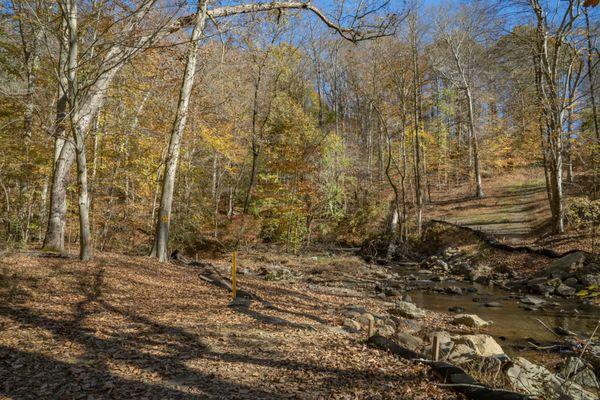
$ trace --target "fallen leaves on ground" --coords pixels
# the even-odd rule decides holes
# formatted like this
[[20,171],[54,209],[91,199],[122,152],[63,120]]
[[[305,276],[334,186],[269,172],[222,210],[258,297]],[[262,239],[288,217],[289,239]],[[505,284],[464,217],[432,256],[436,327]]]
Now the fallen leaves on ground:
[[[267,282],[255,276],[241,276],[239,285],[264,298],[264,302],[253,302],[248,309],[229,308],[229,293],[198,278],[198,270],[187,266],[160,264],[148,258],[101,253],[93,262],[82,262],[72,258],[49,258],[39,254],[14,254],[0,260],[0,394],[10,398],[95,399],[113,398],[170,399],[220,398],[225,399],[392,399],[439,399],[456,398],[452,393],[435,387],[426,366],[405,362],[391,355],[365,346],[361,338],[333,328],[340,325],[339,308],[355,299],[309,292],[305,283]],[[365,299],[365,306],[385,307],[374,299]],[[220,267],[226,268],[228,260],[221,260]],[[343,271],[351,277],[352,268]]]

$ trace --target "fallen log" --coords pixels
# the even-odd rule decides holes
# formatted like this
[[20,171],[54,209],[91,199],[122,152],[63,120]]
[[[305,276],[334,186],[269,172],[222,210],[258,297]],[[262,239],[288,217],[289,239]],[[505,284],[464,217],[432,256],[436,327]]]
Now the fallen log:
[[390,352],[402,358],[417,362],[423,362],[429,365],[435,373],[442,381],[441,387],[449,387],[470,399],[477,400],[527,400],[531,398],[527,395],[505,390],[491,388],[478,382],[461,368],[447,362],[427,360],[420,354],[404,347],[385,337],[378,335],[374,335],[368,339],[368,343],[373,346]]

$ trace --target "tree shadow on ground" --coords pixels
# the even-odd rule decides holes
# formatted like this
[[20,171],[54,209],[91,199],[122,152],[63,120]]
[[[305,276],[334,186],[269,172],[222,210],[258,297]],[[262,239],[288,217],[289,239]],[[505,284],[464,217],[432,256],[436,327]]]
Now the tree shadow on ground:
[[[73,306],[73,313],[58,316],[54,313],[20,305],[4,303],[0,307],[0,316],[17,323],[20,328],[46,332],[42,338],[33,333],[34,342],[16,346],[0,341],[0,394],[15,399],[46,399],[71,398],[106,399],[110,398],[189,399],[211,398],[230,399],[277,399],[290,398],[288,394],[223,379],[211,373],[199,371],[190,366],[188,361],[216,358],[227,363],[238,363],[275,368],[289,375],[289,371],[310,371],[325,375],[319,386],[327,391],[339,390],[358,379],[369,381],[373,379],[396,384],[399,376],[366,370],[332,368],[289,360],[286,354],[276,354],[263,358],[229,352],[217,352],[204,343],[200,334],[180,327],[163,324],[114,305],[103,298],[104,270],[100,269],[91,275],[82,275],[77,290],[84,298]],[[243,307],[236,310],[263,322],[293,329],[307,329],[305,325],[276,320],[267,315]],[[90,320],[92,316],[112,319],[109,332],[98,332]],[[61,353],[62,346],[70,343],[84,350],[74,360]],[[151,352],[152,346],[162,346],[160,352]],[[308,388],[312,388],[311,382],[302,382]],[[405,376],[409,380],[418,378],[414,376]]]
[[[521,202],[502,203],[490,204],[477,204],[476,209],[494,209],[512,207],[523,207],[523,211],[529,210],[533,210],[538,208],[540,203],[538,200],[531,200],[533,201]],[[460,205],[452,208],[452,211],[456,211],[469,210],[473,209],[473,205],[469,204],[464,205]]]
[[[83,280],[80,287],[85,298],[74,306],[75,316],[70,319],[51,318],[26,307],[16,306],[0,306],[0,315],[13,320],[26,327],[41,328],[51,333],[56,338],[84,346],[86,353],[71,364],[54,359],[47,354],[39,354],[0,345],[0,382],[0,393],[18,399],[61,398],[78,398],[86,394],[96,398],[175,398],[179,399],[217,397],[228,394],[247,393],[258,398],[278,399],[283,397],[277,394],[223,380],[192,370],[184,364],[188,360],[201,357],[209,351],[197,335],[180,328],[162,324],[117,308],[102,299],[103,270],[99,270],[94,276],[92,285],[87,285]],[[95,313],[106,312],[116,314],[138,325],[138,330],[130,333],[118,332],[105,338],[98,337],[92,328],[85,326],[85,320]],[[109,364],[123,364],[123,370],[133,369],[167,382],[185,377],[186,385],[180,388],[175,384],[161,384],[145,380],[127,379],[109,369]],[[166,345],[166,350],[160,355],[151,354],[146,348],[156,344]],[[94,307],[93,313],[87,310]]]

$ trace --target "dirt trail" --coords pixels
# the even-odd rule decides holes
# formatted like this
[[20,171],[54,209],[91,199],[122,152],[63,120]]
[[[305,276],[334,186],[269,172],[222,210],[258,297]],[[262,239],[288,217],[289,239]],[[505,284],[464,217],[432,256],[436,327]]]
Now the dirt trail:
[[430,214],[431,218],[441,219],[453,223],[489,233],[506,242],[517,243],[531,243],[534,239],[533,233],[543,226],[550,216],[546,198],[545,188],[543,180],[524,177],[515,177],[508,183],[502,182],[493,186],[488,186],[485,198],[481,199],[466,197],[443,198],[432,202]]

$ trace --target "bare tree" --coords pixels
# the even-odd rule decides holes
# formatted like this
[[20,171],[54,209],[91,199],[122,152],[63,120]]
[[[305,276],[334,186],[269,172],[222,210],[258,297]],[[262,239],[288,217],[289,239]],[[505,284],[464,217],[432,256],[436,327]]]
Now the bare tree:
[[[579,59],[575,46],[569,43],[570,36],[580,15],[579,0],[570,0],[564,7],[552,12],[541,5],[539,0],[530,0],[530,6],[534,14],[536,21],[535,37],[533,43],[533,56],[539,104],[542,112],[543,127],[542,132],[542,141],[547,177],[549,199],[552,216],[552,233],[562,233],[564,229],[563,182],[563,130],[567,108],[571,106],[569,96],[575,66]],[[555,26],[553,19],[556,13],[560,13],[558,25]]]
[[440,54],[434,58],[434,66],[439,73],[463,92],[467,105],[467,119],[470,138],[470,148],[472,153],[473,173],[475,184],[475,196],[484,198],[484,191],[482,186],[478,130],[476,123],[474,103],[476,74],[483,64],[478,56],[480,46],[477,40],[489,25],[487,10],[475,6],[464,8],[454,15],[441,13],[436,22]]

